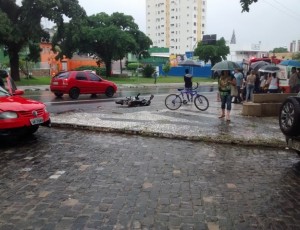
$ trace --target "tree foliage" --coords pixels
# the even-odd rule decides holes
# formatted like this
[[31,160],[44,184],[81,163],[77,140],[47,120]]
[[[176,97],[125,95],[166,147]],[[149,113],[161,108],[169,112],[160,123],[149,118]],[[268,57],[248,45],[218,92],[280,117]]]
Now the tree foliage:
[[198,43],[197,47],[194,52],[195,57],[196,56],[199,56],[199,59],[204,61],[206,64],[209,60],[210,61],[212,66],[216,63],[226,59],[226,57],[230,52],[229,46],[226,46],[226,42],[224,38],[222,36],[222,38],[216,41],[216,45],[208,45],[204,44],[201,42]]
[[296,52],[298,53],[293,54],[292,59],[297,60],[299,60],[300,62],[300,52]]
[[95,57],[99,63],[104,61],[106,68],[106,75],[111,76],[111,66],[112,60],[118,60],[123,59],[128,52],[138,53],[142,50],[149,48],[152,42],[143,32],[139,31],[138,26],[134,21],[132,16],[125,15],[122,13],[113,13],[111,16],[103,12],[88,17],[85,19],[80,21],[80,23],[71,21],[65,26],[65,30],[61,31],[54,36],[53,45],[59,45],[63,54],[70,58],[74,52],[87,53]]
[[242,8],[242,12],[249,12],[249,6],[253,3],[255,3],[259,0],[240,0],[240,1]]
[[55,23],[59,29],[60,29],[63,24],[64,17],[72,18],[73,16],[80,17],[85,16],[85,11],[79,5],[77,0],[22,0],[21,4],[17,4],[15,0],[0,0],[0,44],[4,46],[9,56],[11,71],[11,76],[16,80],[20,80],[19,71],[19,52],[25,47],[29,47],[30,52],[27,58],[37,61],[39,51],[38,47],[41,37],[49,37],[42,28],[41,21],[42,18],[47,18]]
[[171,68],[170,62],[168,60],[163,66],[163,68],[162,69],[165,75],[166,76],[167,76]]
[[288,52],[288,49],[283,47],[277,47],[279,48],[274,48],[272,52],[275,53],[284,53]]

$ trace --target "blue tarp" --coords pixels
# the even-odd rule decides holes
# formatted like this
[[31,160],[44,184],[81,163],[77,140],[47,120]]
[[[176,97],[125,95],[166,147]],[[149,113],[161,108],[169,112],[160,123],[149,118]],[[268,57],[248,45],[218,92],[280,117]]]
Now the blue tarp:
[[[184,76],[185,72],[185,69],[189,69],[191,74],[194,76],[192,77],[206,77],[204,78],[210,77],[212,76],[211,65],[204,65],[206,66],[196,67],[189,67],[183,66],[171,67],[170,71],[166,74],[169,76]],[[162,66],[159,66],[159,74],[161,75],[165,75],[165,74],[162,69]]]

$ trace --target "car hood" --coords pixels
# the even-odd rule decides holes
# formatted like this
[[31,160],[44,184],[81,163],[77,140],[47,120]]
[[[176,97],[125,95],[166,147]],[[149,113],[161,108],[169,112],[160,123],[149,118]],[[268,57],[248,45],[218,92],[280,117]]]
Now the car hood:
[[45,107],[45,105],[43,103],[33,100],[25,98],[18,96],[8,96],[6,97],[0,97],[0,111],[22,111],[40,109]]

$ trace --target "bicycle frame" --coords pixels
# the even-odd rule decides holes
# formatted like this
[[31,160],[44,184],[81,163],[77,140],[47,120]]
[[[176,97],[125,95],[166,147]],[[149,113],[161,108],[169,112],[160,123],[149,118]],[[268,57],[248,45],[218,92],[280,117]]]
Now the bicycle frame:
[[195,90],[198,88],[199,84],[198,82],[197,82],[195,87],[191,89],[181,89],[181,88],[177,90],[180,92],[181,97],[183,101],[183,104],[187,104],[187,102],[184,97],[184,93],[185,94],[187,95],[187,99],[189,94],[191,96],[191,100],[188,100],[192,102],[195,94],[196,95],[199,93]]
[[186,104],[189,102],[185,99],[184,95],[191,95],[191,100],[188,100],[193,103],[198,110],[203,111],[207,110],[207,109],[209,106],[209,102],[207,98],[204,95],[200,94],[195,88],[193,89],[178,89],[179,93],[178,94],[174,94],[174,93],[168,95],[165,99],[165,104],[168,109],[172,110],[176,110],[181,107],[182,104]]

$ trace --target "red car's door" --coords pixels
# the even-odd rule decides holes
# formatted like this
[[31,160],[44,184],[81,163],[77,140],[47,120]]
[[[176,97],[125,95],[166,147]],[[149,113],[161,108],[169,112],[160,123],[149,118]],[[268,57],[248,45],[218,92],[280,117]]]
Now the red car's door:
[[106,88],[104,84],[103,83],[101,78],[95,74],[91,72],[88,72],[88,77],[91,83],[91,86],[93,93],[97,94],[104,93],[104,92]]
[[86,72],[82,71],[78,71],[77,73],[76,71],[76,75],[74,79],[76,81],[72,85],[76,86],[80,89],[80,93],[83,94],[90,94],[92,91],[91,81],[89,81],[88,76],[87,78]]

